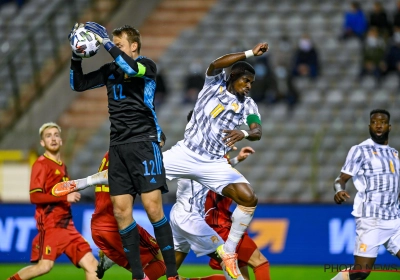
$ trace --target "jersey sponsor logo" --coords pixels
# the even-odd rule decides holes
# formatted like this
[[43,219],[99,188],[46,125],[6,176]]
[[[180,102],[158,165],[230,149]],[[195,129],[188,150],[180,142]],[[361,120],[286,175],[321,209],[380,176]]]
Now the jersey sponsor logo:
[[56,175],[60,175],[61,173],[57,168],[54,174]]
[[211,118],[215,118],[225,109],[223,105],[222,104],[218,104],[211,112],[210,115],[213,117]]
[[395,152],[393,152],[394,157],[397,158],[398,158],[398,154]]
[[155,179],[156,178],[152,178],[150,181],[150,183],[157,183]]

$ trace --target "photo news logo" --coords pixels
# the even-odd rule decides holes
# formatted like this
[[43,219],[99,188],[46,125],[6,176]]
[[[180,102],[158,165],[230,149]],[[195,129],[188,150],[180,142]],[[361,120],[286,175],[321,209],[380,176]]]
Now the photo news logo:
[[333,273],[337,273],[342,271],[357,272],[383,272],[400,273],[400,265],[396,264],[375,264],[371,267],[367,265],[367,266],[364,270],[359,264],[353,265],[355,264],[324,264],[324,272]]

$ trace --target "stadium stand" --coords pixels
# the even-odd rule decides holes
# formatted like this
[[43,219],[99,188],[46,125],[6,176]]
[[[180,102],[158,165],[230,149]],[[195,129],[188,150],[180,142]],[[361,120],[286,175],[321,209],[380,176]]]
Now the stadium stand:
[[[201,59],[204,65],[229,51],[228,46],[238,43],[248,49],[261,40],[270,43],[270,55],[274,56],[274,48],[282,35],[287,35],[293,43],[305,32],[311,35],[320,56],[322,72],[316,80],[297,78],[294,83],[300,92],[300,100],[291,117],[287,114],[285,105],[280,103],[272,105],[259,104],[263,125],[263,137],[261,141],[240,143],[239,147],[250,144],[257,152],[238,167],[253,185],[261,202],[333,202],[332,183],[339,173],[347,152],[350,147],[369,137],[367,123],[370,110],[379,107],[388,109],[392,114],[393,130],[389,141],[396,149],[400,139],[400,132],[396,127],[400,121],[399,102],[397,97],[399,86],[397,77],[389,73],[378,86],[372,77],[359,78],[361,54],[361,43],[356,38],[340,42],[339,37],[343,21],[343,14],[349,3],[334,1],[257,0],[241,1],[228,0],[208,1],[204,9],[195,1],[161,0],[144,22],[143,27],[139,26],[144,39],[143,54],[156,59],[158,63],[164,70],[171,94],[158,112],[158,118],[168,138],[166,148],[170,147],[183,137],[186,115],[192,107],[181,103],[184,76],[188,66],[193,59]],[[108,121],[102,107],[103,122],[96,118],[93,123],[100,122],[100,127],[84,139],[90,139],[75,150],[70,165],[71,177],[82,177],[96,171],[98,163],[108,146]],[[387,11],[394,10],[395,3],[391,1],[382,1]],[[374,0],[367,0],[362,2],[364,10],[370,10]],[[63,115],[60,120],[65,124],[72,122],[70,115]],[[174,183],[167,198],[172,201],[174,197]],[[188,9],[192,9],[193,17],[181,16]],[[191,7],[180,6],[182,2],[192,2]],[[350,187],[350,194],[354,195],[354,188]],[[79,104],[85,109],[90,105]],[[73,102],[71,109],[78,104]]]

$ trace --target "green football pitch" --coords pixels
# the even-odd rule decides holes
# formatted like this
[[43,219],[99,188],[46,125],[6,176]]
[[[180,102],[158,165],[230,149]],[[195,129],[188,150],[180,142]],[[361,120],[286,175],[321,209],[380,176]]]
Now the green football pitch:
[[[319,266],[271,266],[271,278],[274,280],[288,279],[295,280],[329,280],[337,274],[329,271],[324,272],[323,265]],[[35,279],[59,280],[84,279],[83,271],[69,264],[57,264],[56,264],[50,273],[44,276]],[[218,274],[218,271],[213,270],[204,265],[183,265],[179,271],[180,275],[187,277],[203,276],[215,274]],[[130,273],[122,268],[114,266],[107,271],[103,279],[105,280],[122,279],[129,279]],[[6,279],[25,265],[22,264],[0,264],[0,280]],[[400,273],[378,272],[373,272],[367,280],[389,280],[400,279]],[[254,279],[253,273],[250,279]]]

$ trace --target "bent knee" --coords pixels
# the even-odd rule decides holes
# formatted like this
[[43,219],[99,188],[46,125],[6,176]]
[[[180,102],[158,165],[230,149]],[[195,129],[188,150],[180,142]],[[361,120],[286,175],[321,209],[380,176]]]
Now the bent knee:
[[46,274],[50,272],[54,264],[54,262],[52,261],[44,260],[42,261],[41,261],[37,264],[40,275]]

